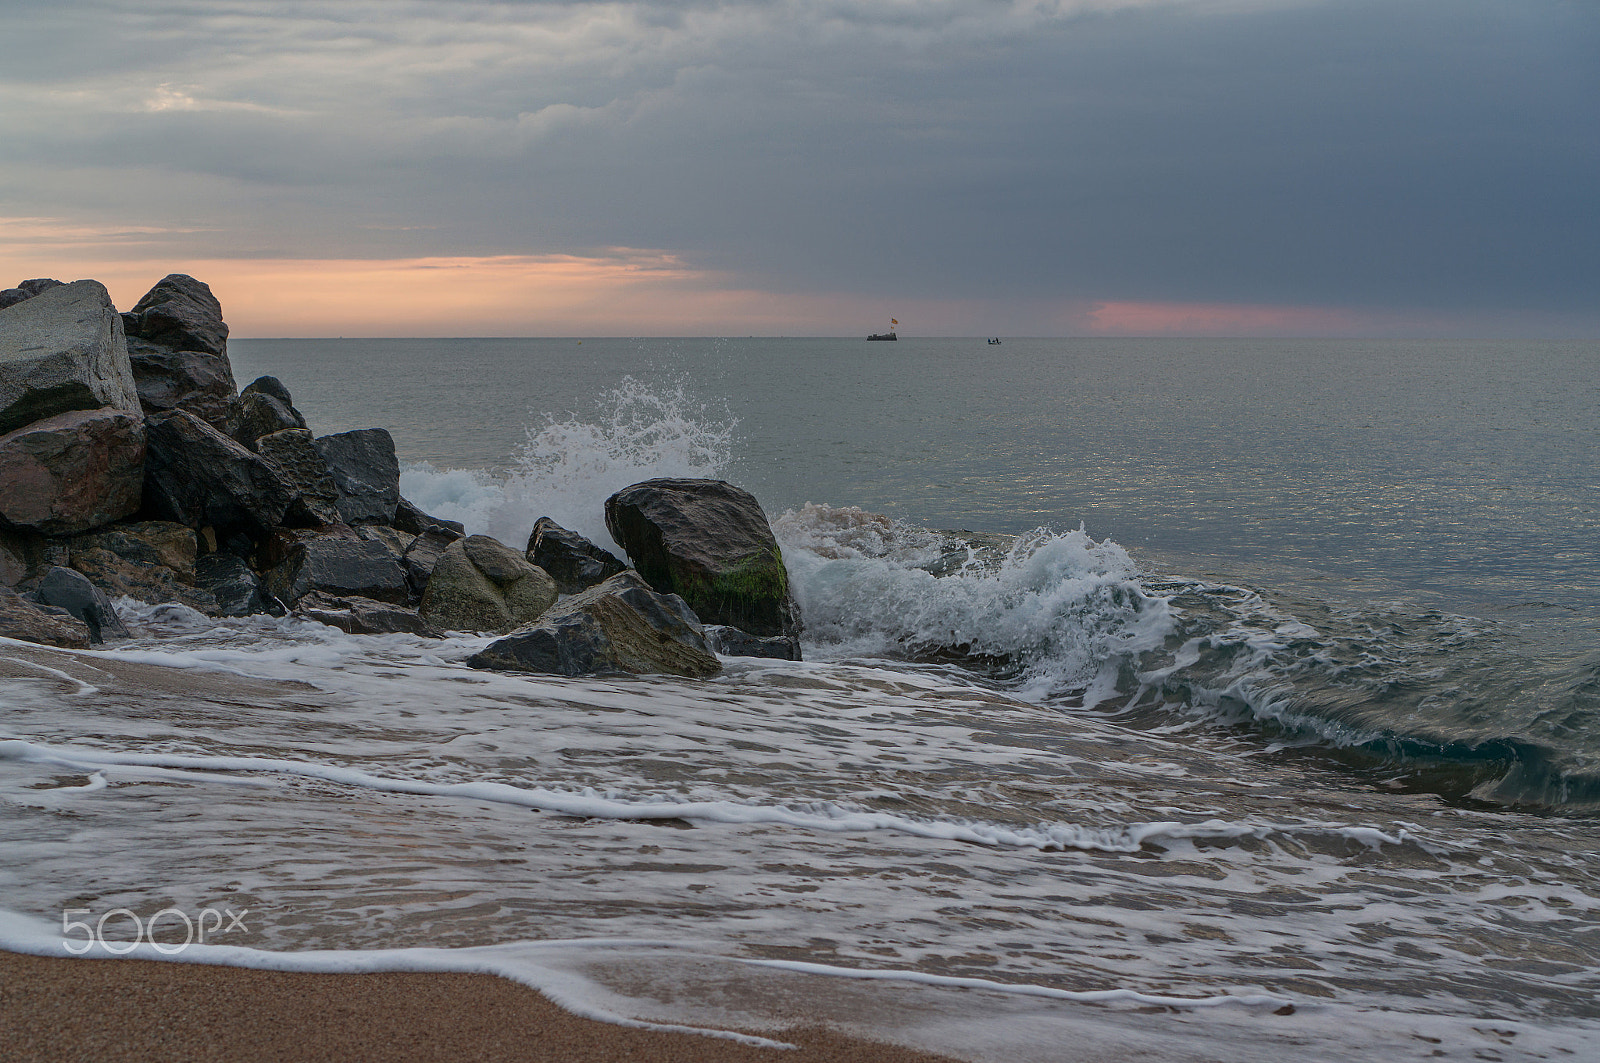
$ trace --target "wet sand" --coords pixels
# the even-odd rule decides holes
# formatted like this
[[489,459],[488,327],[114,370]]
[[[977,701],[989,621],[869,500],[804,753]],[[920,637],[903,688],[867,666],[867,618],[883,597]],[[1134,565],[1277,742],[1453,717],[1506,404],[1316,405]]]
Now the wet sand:
[[583,1019],[565,1012],[529,988],[492,975],[424,973],[330,974],[292,973],[158,961],[48,958],[0,952],[0,1055],[7,1063],[76,1061],[340,1061],[358,1060],[572,1063],[955,1063],[950,1057],[861,1040],[817,1026],[754,1033],[799,1045],[799,1051],[757,1047],[705,1036],[641,1030]]

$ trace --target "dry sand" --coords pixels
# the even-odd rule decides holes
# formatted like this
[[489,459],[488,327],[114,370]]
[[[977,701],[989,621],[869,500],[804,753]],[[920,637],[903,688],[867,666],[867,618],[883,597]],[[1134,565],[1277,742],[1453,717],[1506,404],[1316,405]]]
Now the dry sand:
[[754,1032],[800,1045],[799,1051],[761,1048],[704,1036],[638,1030],[579,1018],[559,1009],[533,990],[493,975],[420,973],[308,974],[141,960],[43,958],[0,952],[0,1059],[7,1063],[89,1061],[359,1061],[526,1061],[562,1063],[955,1063],[948,1057],[861,1040],[818,1027]]

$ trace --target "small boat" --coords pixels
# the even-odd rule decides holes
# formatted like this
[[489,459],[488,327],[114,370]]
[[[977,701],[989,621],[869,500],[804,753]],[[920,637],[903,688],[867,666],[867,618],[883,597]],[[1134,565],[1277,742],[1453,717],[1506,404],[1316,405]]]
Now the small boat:
[[869,334],[867,338],[870,341],[897,341],[898,337],[894,331],[882,334]]
[[995,337],[993,338],[989,338],[986,342],[990,345],[999,345],[1002,343],[1001,338]]

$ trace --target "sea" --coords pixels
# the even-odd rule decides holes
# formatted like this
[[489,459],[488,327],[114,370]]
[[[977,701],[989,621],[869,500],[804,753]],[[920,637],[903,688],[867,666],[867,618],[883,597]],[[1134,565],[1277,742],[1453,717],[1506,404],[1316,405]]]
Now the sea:
[[296,618],[210,619],[179,606],[118,602],[135,637],[76,654],[0,640],[0,947],[55,954],[124,955],[294,970],[489,970],[534,986],[581,1015],[781,1043],[784,1023],[812,1020],[981,1062],[1600,1058],[1600,342],[938,338],[883,343],[853,338],[233,340],[235,377],[278,376],[317,433],[388,427],[402,461],[402,493],[426,511],[521,548],[541,515],[611,547],[602,505],[612,491],[655,476],[720,477],[752,491],[773,523],[803,617],[803,662],[727,657],[719,678],[559,677],[474,671],[463,662],[490,637],[355,636]]

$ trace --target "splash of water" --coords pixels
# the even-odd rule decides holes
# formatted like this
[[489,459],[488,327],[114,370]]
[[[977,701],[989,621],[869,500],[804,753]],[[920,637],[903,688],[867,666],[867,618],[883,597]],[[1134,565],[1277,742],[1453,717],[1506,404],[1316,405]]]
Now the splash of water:
[[609,495],[632,484],[658,477],[720,478],[731,463],[737,421],[724,411],[720,416],[689,396],[683,385],[659,389],[628,376],[598,399],[592,419],[571,415],[561,421],[548,414],[541,426],[529,429],[514,470],[502,479],[477,471],[433,468],[425,463],[412,464],[402,473],[401,492],[428,513],[463,522],[470,533],[486,533],[513,547],[522,549],[536,520],[543,515],[621,555],[604,524],[604,501]]

